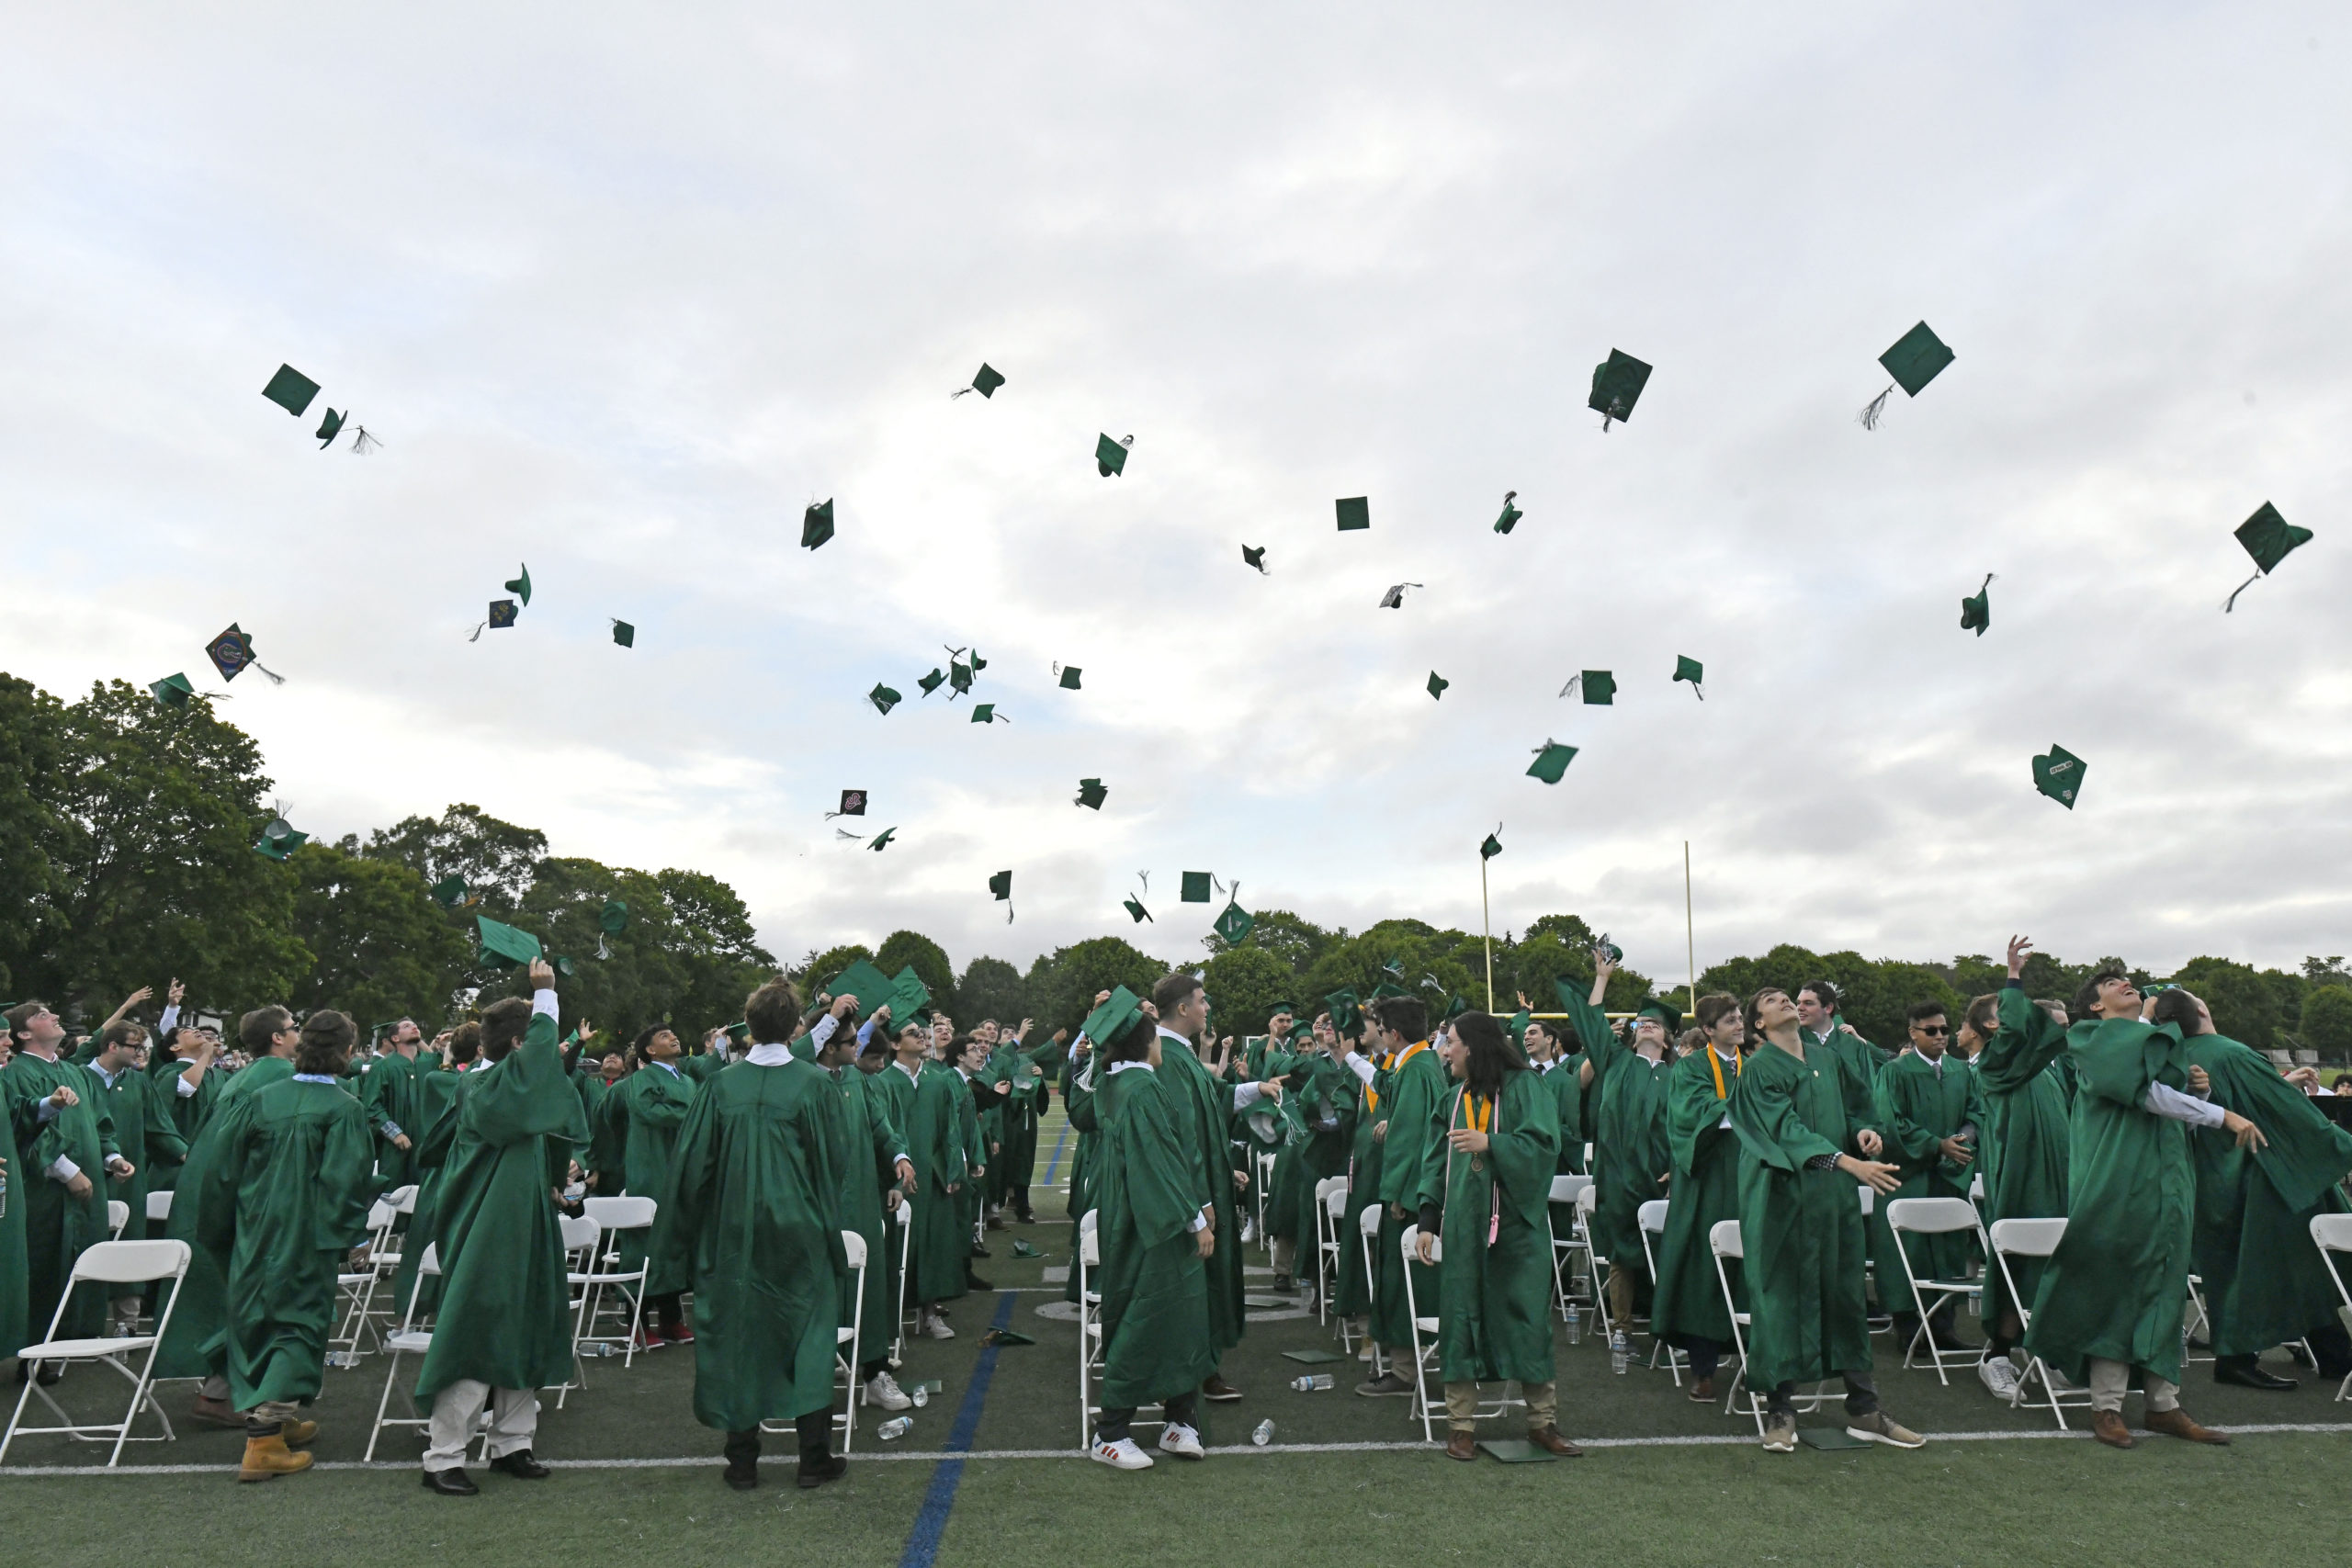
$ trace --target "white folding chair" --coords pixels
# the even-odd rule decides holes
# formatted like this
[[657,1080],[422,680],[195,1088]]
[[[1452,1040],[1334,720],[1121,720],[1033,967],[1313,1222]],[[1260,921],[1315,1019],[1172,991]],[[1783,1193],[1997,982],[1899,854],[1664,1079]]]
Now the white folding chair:
[[[1374,1294],[1377,1290],[1377,1272],[1375,1259],[1375,1247],[1381,1224],[1382,1205],[1376,1201],[1366,1204],[1358,1216],[1360,1247],[1366,1272],[1367,1296]],[[1373,1329],[1374,1314],[1367,1313],[1365,1338],[1372,1346],[1375,1373],[1380,1370],[1382,1348]]]
[[[1316,1233],[1317,1325],[1326,1325],[1329,1322],[1331,1303],[1340,1279],[1342,1253],[1341,1236],[1348,1184],[1345,1176],[1320,1179],[1314,1188]],[[1352,1348],[1344,1316],[1340,1326],[1344,1348]]]
[[[1415,1267],[1419,1261],[1418,1245],[1422,1234],[1417,1224],[1406,1227],[1400,1237],[1408,1314],[1414,1342],[1415,1387],[1408,1418],[1418,1417],[1422,1425],[1425,1441],[1434,1441],[1431,1401],[1429,1395],[1429,1382],[1434,1379],[1439,1383],[1439,1405],[1443,1404],[1441,1317],[1419,1314],[1414,1283]],[[1505,1413],[1512,1402],[1507,1397],[1490,1405],[1483,1404],[1475,1408],[1474,1418],[1492,1418]],[[1442,1265],[1444,1255],[1442,1236],[1430,1236],[1430,1267]]]
[[1582,1222],[1582,1194],[1593,1189],[1594,1179],[1588,1175],[1563,1174],[1553,1177],[1547,1201],[1547,1225],[1551,1205],[1568,1205],[1577,1211],[1566,1237],[1552,1230],[1553,1266],[1556,1299],[1564,1319],[1570,1300],[1574,1299],[1568,1284],[1577,1274],[1568,1266],[1577,1257],[1584,1258],[1583,1277],[1589,1282],[1592,1277],[1589,1241]]
[[109,1199],[107,1203],[107,1222],[109,1239],[119,1239],[130,1219],[130,1204],[125,1201]]
[[1935,1343],[1930,1318],[1951,1302],[1975,1298],[1981,1289],[1981,1278],[1923,1279],[1909,1260],[1905,1236],[1964,1233],[1975,1238],[1984,1262],[1990,1263],[1990,1247],[1975,1206],[1966,1199],[1949,1197],[1894,1199],[1888,1203],[1886,1217],[1911,1293],[1918,1325],[1904,1350],[1903,1366],[1912,1367],[1916,1352],[1924,1345],[1941,1383],[1949,1387],[1947,1368],[1977,1366],[1984,1359],[1984,1349],[1946,1350]]
[[151,1225],[162,1224],[167,1221],[171,1211],[174,1193],[170,1189],[157,1191],[151,1191],[146,1198],[146,1217]]
[[[1095,1419],[1102,1412],[1095,1401],[1094,1379],[1103,1367],[1107,1346],[1101,1317],[1101,1297],[1091,1277],[1102,1262],[1095,1211],[1090,1211],[1080,1219],[1079,1245],[1075,1252],[1080,1319],[1078,1348],[1081,1449],[1091,1450]],[[1160,1404],[1139,1405],[1135,1425],[1163,1425],[1159,1418],[1142,1419],[1145,1411],[1165,1411]]]
[[[2352,1254],[2352,1214],[2335,1213],[2313,1215],[2309,1222],[2309,1232],[2339,1293],[2338,1315],[2347,1331],[2352,1333],[2352,1291],[2347,1291],[2346,1277],[2337,1263],[2337,1254]],[[2352,1397],[2352,1373],[2346,1373],[2335,1397],[2339,1402]]]
[[[65,1434],[77,1440],[101,1440],[107,1433],[115,1435],[107,1466],[115,1467],[141,1406],[153,1412],[163,1428],[160,1437],[135,1440],[172,1440],[175,1436],[167,1417],[152,1394],[153,1358],[170,1319],[192,1252],[187,1244],[177,1239],[107,1241],[86,1247],[75,1260],[43,1341],[17,1350],[23,1388],[5,1434],[0,1434],[0,1461],[16,1435]],[[85,1281],[117,1288],[170,1281],[152,1335],[71,1339],[54,1337],[77,1287]],[[76,1423],[42,1385],[39,1374],[43,1363],[64,1364],[79,1360],[96,1361],[112,1368],[132,1384],[132,1396],[122,1421],[109,1424]],[[26,1399],[36,1394],[64,1425],[41,1427],[22,1426]],[[135,1373],[123,1359],[142,1348],[148,1355]]]
[[417,1299],[424,1279],[441,1276],[436,1246],[427,1242],[419,1260],[409,1301],[403,1310],[399,1329],[384,1338],[382,1347],[387,1355],[387,1376],[363,1462],[371,1461],[382,1429],[391,1427],[429,1427],[430,1412],[419,1412],[411,1398],[412,1416],[404,1418],[387,1417],[384,1413],[397,1379],[401,1358],[405,1354],[424,1355],[431,1347],[432,1330],[417,1328],[413,1325]]
[[845,1387],[845,1412],[836,1418],[842,1433],[842,1454],[850,1452],[856,1424],[855,1411],[864,1395],[861,1382],[864,1280],[867,1267],[867,1246],[862,1234],[846,1230],[841,1233],[853,1293],[853,1320],[851,1325],[836,1327],[836,1370]]
[[[2030,1325],[2030,1303],[2018,1292],[2008,1260],[2011,1257],[2049,1258],[2064,1235],[2067,1220],[2061,1218],[2008,1218],[1996,1221],[1989,1230],[1989,1244],[2003,1275],[2008,1297],[2018,1314],[2021,1330]],[[2089,1408],[2092,1403],[2087,1390],[2070,1390],[2063,1395],[2039,1355],[2029,1355],[2029,1364],[2010,1399],[2013,1408],[2023,1408],[2027,1387],[2037,1380],[2041,1384],[2050,1409],[2062,1431],[2066,1428],[2064,1407]]]
[[563,1408],[569,1392],[574,1387],[584,1388],[586,1380],[582,1348],[586,1339],[594,1286],[595,1259],[601,1249],[603,1230],[594,1219],[559,1214],[560,1243],[565,1258],[567,1284],[574,1312],[574,1330],[571,1339],[572,1373],[570,1380],[557,1387],[559,1410]]
[[888,1358],[893,1367],[902,1365],[904,1343],[909,1329],[908,1306],[909,1272],[911,1260],[912,1200],[902,1196],[902,1200],[890,1213],[889,1220],[898,1226],[899,1280],[894,1316],[894,1331]]
[[1257,1238],[1271,1258],[1273,1241],[1266,1218],[1266,1210],[1272,1183],[1272,1172],[1275,1157],[1274,1153],[1252,1149],[1251,1181],[1255,1205],[1255,1230]]
[[[1752,1325],[1750,1313],[1741,1310],[1728,1277],[1727,1261],[1744,1261],[1745,1254],[1740,1221],[1729,1219],[1716,1222],[1710,1229],[1709,1242],[1726,1310],[1732,1319],[1736,1366],[1726,1391],[1724,1415],[1747,1414],[1754,1421],[1759,1438],[1764,1435],[1768,1391],[1758,1391],[1747,1383],[1748,1356],[1745,1337]],[[1826,1394],[1826,1380],[1807,1394],[1792,1394],[1792,1408],[1810,1413],[1818,1410]]]
[[360,1357],[360,1339],[364,1334],[374,1337],[380,1348],[381,1339],[370,1321],[374,1291],[381,1276],[377,1260],[395,1222],[397,1212],[386,1200],[379,1199],[371,1205],[368,1221],[367,1268],[356,1271],[346,1268],[337,1275],[338,1296],[343,1304],[340,1327],[329,1341],[324,1365],[345,1370],[356,1368]]
[[1977,1210],[1981,1219],[1987,1198],[1984,1174],[1980,1169],[1972,1173],[1968,1193],[1968,1200]]
[[633,1269],[623,1269],[618,1256],[621,1233],[641,1232],[640,1241],[650,1241],[657,1212],[656,1201],[646,1196],[586,1197],[582,1203],[583,1216],[596,1221],[602,1232],[598,1251],[584,1284],[591,1297],[585,1322],[593,1334],[608,1289],[627,1303],[624,1369],[632,1368],[634,1352],[642,1339],[645,1288],[650,1256]]
[[1591,1228],[1598,1203],[1597,1186],[1586,1186],[1577,1195],[1576,1232],[1587,1262],[1587,1273],[1591,1284],[1596,1325],[1604,1342],[1611,1339],[1617,1327],[1608,1309],[1605,1276],[1611,1267],[1610,1258],[1597,1251],[1592,1239]]
[[2187,1302],[2183,1315],[2182,1337],[2182,1358],[2184,1365],[2191,1362],[2211,1361],[2216,1358],[2211,1354],[2196,1354],[2192,1347],[2194,1339],[2201,1334],[2210,1348],[2211,1342],[2212,1331],[2200,1275],[2192,1272],[2187,1276]]
[[[1653,1281],[1659,1278],[1653,1236],[1662,1238],[1668,1211],[1668,1200],[1649,1200],[1640,1205],[1637,1211],[1637,1223],[1641,1235],[1645,1260]],[[1653,1371],[1657,1368],[1662,1351],[1676,1387],[1680,1387],[1680,1372],[1685,1363],[1683,1353],[1656,1337],[1653,1329],[1653,1348],[1648,1365]]]

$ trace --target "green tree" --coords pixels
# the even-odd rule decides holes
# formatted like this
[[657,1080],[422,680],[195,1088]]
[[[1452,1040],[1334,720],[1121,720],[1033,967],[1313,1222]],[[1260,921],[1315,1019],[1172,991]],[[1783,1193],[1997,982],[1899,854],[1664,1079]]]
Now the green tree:
[[55,861],[65,846],[66,826],[57,807],[56,786],[64,774],[66,719],[63,706],[55,697],[16,677],[0,675],[0,883],[8,895],[0,903],[0,994],[14,998],[24,993],[18,980],[37,969],[33,955],[57,920],[53,900],[62,878]]
[[972,959],[954,988],[957,1008],[968,1016],[972,1025],[983,1019],[993,1019],[1009,1027],[1016,1027],[1027,1014],[1026,987],[1020,971],[1007,961],[984,956]]
[[[1496,1007],[1507,1013],[1516,1008],[1516,998],[1523,993],[1535,1012],[1555,1012],[1561,1010],[1555,984],[1564,980],[1578,994],[1589,994],[1595,972],[1591,951],[1593,935],[1584,922],[1573,916],[1549,916],[1538,920],[1522,938],[1497,955]],[[1650,994],[1652,981],[1639,971],[1622,967],[1613,973],[1603,1004],[1609,1010],[1630,1011]]]
[[1137,996],[1148,997],[1151,988],[1170,970],[1164,963],[1145,953],[1120,937],[1093,938],[1056,951],[1036,962],[1027,979],[1027,1004],[1046,1034],[1066,1028],[1074,1035],[1089,1012],[1098,992],[1125,985]]
[[895,931],[882,943],[873,962],[887,975],[895,976],[910,964],[931,993],[933,1006],[955,1018],[962,1012],[954,991],[954,969],[946,953],[939,944],[922,933],[905,930]]
[[2337,985],[2312,986],[2304,998],[2299,1021],[2299,1032],[2305,1047],[2341,1063],[2352,1057],[2352,990]]
[[1302,1008],[1308,1006],[1306,998],[1295,995],[1297,976],[1278,954],[1249,945],[1229,949],[1208,960],[1202,977],[1212,1002],[1216,1029],[1238,1040],[1246,1034],[1264,1032],[1272,1003],[1286,999]]
[[1480,1007],[1485,996],[1483,973],[1472,970],[1465,955],[1477,951],[1477,939],[1457,931],[1443,931],[1417,919],[1380,921],[1357,937],[1335,940],[1311,967],[1304,987],[1310,995],[1295,998],[1303,1006],[1317,1002],[1340,988],[1351,988],[1363,998],[1384,981],[1403,987],[1429,1004],[1433,1016],[1443,1013],[1448,997],[1457,995]]
[[790,976],[801,991],[805,1002],[812,1002],[828,983],[861,959],[870,963],[875,959],[872,951],[860,942],[837,946],[813,955]]
[[331,1007],[351,1014],[363,1032],[379,1023],[411,1015],[430,1033],[452,1012],[456,992],[465,979],[471,957],[468,945],[449,925],[419,874],[395,862],[365,858],[314,841],[297,850],[288,863],[296,881],[292,930],[315,958],[315,965],[288,998],[298,1012]]
[[[1253,926],[1241,945],[1270,953],[1289,966],[1295,975],[1304,975],[1334,941],[1345,938],[1345,931],[1330,932],[1288,910],[1252,911]],[[1227,944],[1213,932],[1203,941],[1213,956],[1227,952]]]
[[548,848],[545,833],[496,819],[470,804],[452,804],[436,818],[411,816],[390,829],[373,831],[363,852],[372,858],[393,860],[412,867],[429,886],[453,874],[463,877],[469,890],[465,900],[449,913],[449,919],[471,933],[476,914],[504,921],[522,910]]
[[2199,956],[2188,961],[2172,977],[2172,983],[2185,987],[2204,1001],[2219,1032],[2247,1045],[2265,1050],[2271,1048],[2280,1018],[2275,997],[2261,975],[2249,965],[2218,957]]

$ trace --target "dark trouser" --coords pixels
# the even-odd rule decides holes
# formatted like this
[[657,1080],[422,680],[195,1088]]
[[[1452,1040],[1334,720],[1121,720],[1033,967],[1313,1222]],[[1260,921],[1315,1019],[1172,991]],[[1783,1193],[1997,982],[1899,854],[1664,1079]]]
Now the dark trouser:
[[2340,1379],[2352,1370],[2352,1337],[2338,1324],[2331,1322],[2314,1325],[2307,1331],[2305,1337],[2312,1349],[2319,1371],[2326,1376]]
[[648,1295],[646,1302],[657,1328],[679,1327],[684,1320],[680,1292]]
[[1722,1342],[1696,1335],[1678,1335],[1672,1337],[1671,1343],[1685,1353],[1694,1380],[1708,1380],[1713,1377],[1718,1368],[1724,1346]]
[[[1847,1415],[1857,1417],[1870,1415],[1879,1408],[1875,1388],[1869,1373],[1849,1371],[1841,1374],[1847,1392],[1845,1409]],[[1794,1380],[1782,1382],[1767,1395],[1768,1413],[1775,1416],[1793,1416]]]
[[1029,1197],[1028,1188],[1024,1180],[1022,1184],[1011,1188],[1008,1194],[1011,1205],[1019,1215],[1025,1221],[1031,1218],[1033,1213]]
[[[1097,1424],[1097,1440],[1109,1444],[1129,1437],[1136,1407],[1106,1408],[1101,1411]],[[1181,1395],[1172,1396],[1164,1403],[1164,1416],[1168,1424],[1187,1426],[1197,1429],[1197,1391],[1189,1390]]]
[[869,1382],[888,1370],[889,1363],[887,1354],[863,1362],[857,1371],[860,1382]]
[[[829,1457],[832,1417],[830,1410],[800,1416],[795,1423],[801,1462],[821,1461]],[[749,1430],[727,1433],[723,1452],[730,1467],[748,1467],[755,1463],[762,1451],[762,1434],[756,1427]]]

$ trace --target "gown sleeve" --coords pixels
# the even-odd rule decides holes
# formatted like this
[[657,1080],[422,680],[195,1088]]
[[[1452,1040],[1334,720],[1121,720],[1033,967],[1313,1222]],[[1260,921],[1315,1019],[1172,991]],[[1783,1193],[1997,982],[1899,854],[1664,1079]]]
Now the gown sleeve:
[[1768,1043],[1758,1047],[1749,1066],[1729,1097],[1729,1115],[1745,1149],[1766,1166],[1785,1172],[1798,1171],[1814,1159],[1845,1152],[1807,1126],[1795,1112],[1794,1098],[1800,1068],[1778,1066],[1766,1061],[1763,1053],[1780,1048]]

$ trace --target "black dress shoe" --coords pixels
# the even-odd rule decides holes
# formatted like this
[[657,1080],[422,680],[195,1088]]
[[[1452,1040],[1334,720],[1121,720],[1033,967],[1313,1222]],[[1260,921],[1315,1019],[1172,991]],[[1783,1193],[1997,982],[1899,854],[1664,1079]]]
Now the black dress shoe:
[[983,1292],[991,1292],[995,1289],[991,1283],[968,1271],[965,1284],[967,1291]]
[[830,1455],[820,1459],[803,1458],[798,1470],[797,1484],[800,1489],[813,1489],[824,1483],[837,1479],[845,1473],[848,1461],[844,1456]]
[[2216,1360],[2213,1379],[2217,1382],[2260,1390],[2279,1392],[2291,1391],[2301,1387],[2297,1380],[2267,1372],[2250,1359],[2242,1360],[2233,1358]]
[[422,1483],[424,1489],[447,1495],[468,1496],[478,1495],[479,1489],[461,1467],[438,1471],[427,1471],[423,1473]]
[[756,1461],[739,1463],[730,1462],[724,1471],[723,1477],[728,1486],[738,1491],[750,1491],[757,1488],[760,1483]]
[[547,1479],[551,1472],[548,1467],[535,1459],[530,1450],[526,1448],[490,1460],[490,1468],[517,1479],[534,1481]]
[[993,1254],[985,1246],[975,1244],[971,1251],[970,1256],[980,1258],[992,1258]]

